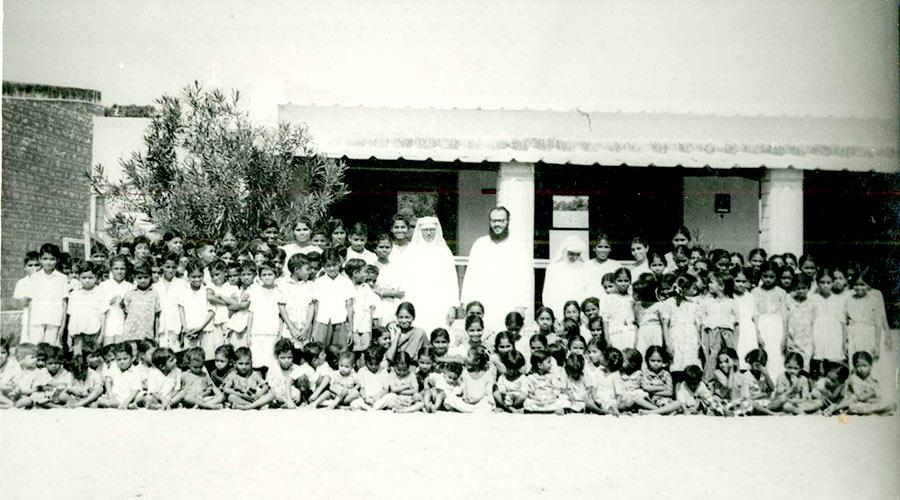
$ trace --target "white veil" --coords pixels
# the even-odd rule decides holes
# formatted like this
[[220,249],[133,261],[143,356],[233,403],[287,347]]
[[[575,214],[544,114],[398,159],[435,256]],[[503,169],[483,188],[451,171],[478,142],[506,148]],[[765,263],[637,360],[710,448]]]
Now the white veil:
[[[412,238],[402,257],[402,280],[405,293],[404,300],[412,303],[416,309],[416,317],[415,324],[429,332],[434,328],[446,327],[446,319],[449,308],[459,305],[459,284],[453,255],[444,239],[440,222],[435,216],[418,218]],[[422,233],[423,228],[435,227],[436,235],[430,242],[425,240]]]
[[[547,269],[542,294],[542,302],[545,307],[550,307],[554,312],[557,319],[561,319],[563,315],[563,306],[567,300],[576,300],[580,302],[584,299],[585,291],[589,275],[584,253],[584,245],[576,236],[568,236],[556,252]],[[568,252],[577,252],[581,254],[580,259],[573,263],[568,261]]]

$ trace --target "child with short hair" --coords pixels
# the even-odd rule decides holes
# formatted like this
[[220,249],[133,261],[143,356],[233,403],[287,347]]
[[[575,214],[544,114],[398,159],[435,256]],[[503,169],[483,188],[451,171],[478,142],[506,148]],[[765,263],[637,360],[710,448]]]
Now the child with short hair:
[[605,341],[601,336],[594,336],[588,343],[585,350],[587,360],[584,369],[586,380],[591,381],[594,373],[598,370],[604,369],[606,361],[604,354],[607,348]]
[[60,252],[58,246],[46,242],[39,250],[41,269],[30,275],[28,284],[24,287],[29,307],[29,327],[27,339],[33,343],[46,342],[52,345],[60,346],[60,336],[62,332],[62,326],[65,324],[69,293],[67,277],[56,269]]
[[381,365],[383,354],[383,350],[376,345],[371,345],[363,354],[364,362],[364,366],[359,369],[357,375],[359,386],[359,398],[353,400],[350,405],[351,409],[369,410],[384,396],[389,392],[389,382],[387,370],[383,369]]
[[739,334],[737,338],[735,350],[740,360],[747,354],[760,346],[759,332],[756,326],[757,319],[756,302],[754,295],[749,291],[752,286],[750,278],[753,274],[751,270],[738,267],[733,273],[734,285],[734,299],[737,310]]
[[199,260],[191,259],[186,266],[186,273],[188,281],[188,286],[183,288],[181,295],[178,300],[179,317],[182,325],[182,344],[183,348],[203,347],[205,342],[204,338],[212,329],[212,323],[216,314],[214,305],[209,302],[207,287],[204,283],[204,269]]
[[302,345],[302,341],[309,337],[311,327],[307,324],[312,288],[312,283],[309,279],[310,275],[310,267],[306,256],[303,252],[292,255],[287,261],[288,275],[276,280],[276,285],[279,289],[285,301],[285,307],[286,315],[283,319],[283,326],[282,335],[293,339],[294,347],[298,348]]
[[875,293],[871,293],[869,285],[870,280],[868,271],[864,271],[853,277],[850,283],[854,292],[844,302],[845,319],[847,331],[846,355],[851,355],[861,351],[869,353],[875,362],[879,361],[882,339],[884,322],[882,318],[884,314],[883,303]]
[[80,289],[71,291],[68,310],[69,320],[67,328],[70,344],[76,357],[81,355],[82,347],[87,343],[97,346],[103,335],[104,315],[109,307],[109,303],[105,294],[96,286],[98,279],[97,267],[92,262],[86,262],[81,265],[79,276],[81,283]]
[[602,355],[603,363],[595,364],[596,368],[586,383],[588,390],[586,400],[586,410],[591,413],[615,415],[619,416],[619,403],[624,392],[621,376],[619,372],[622,366],[622,352],[610,346]]
[[297,408],[301,401],[301,393],[298,382],[302,372],[299,366],[293,363],[293,343],[290,339],[282,338],[275,343],[274,352],[277,364],[268,370],[266,376],[266,381],[273,395],[273,399],[270,406],[291,409]]
[[258,372],[253,369],[252,350],[243,346],[235,351],[236,361],[234,370],[227,375],[222,389],[231,408],[241,410],[250,410],[262,408],[268,405],[275,397],[267,384]]
[[103,408],[112,408],[125,409],[134,408],[133,404],[135,399],[143,388],[143,381],[139,372],[133,369],[133,356],[130,346],[124,343],[114,344],[115,362],[117,370],[107,370],[104,378],[105,394],[98,401],[99,406]]
[[204,366],[205,354],[200,347],[188,349],[185,353],[184,358],[187,364],[188,369],[183,372],[181,378],[181,389],[173,399],[173,405],[179,401],[184,408],[213,409],[219,409],[223,408],[224,395],[212,381]]
[[462,375],[462,381],[464,388],[462,400],[470,406],[472,411],[491,411],[495,407],[492,393],[495,382],[495,375],[489,364],[489,357],[485,348],[481,345],[470,347],[466,362],[466,369]]
[[824,374],[823,367],[826,360],[833,362],[840,362],[844,360],[845,331],[846,327],[843,302],[845,298],[833,292],[834,276],[835,271],[829,268],[819,267],[817,273],[817,287],[811,298],[815,301],[816,305],[812,328],[814,349],[813,358],[810,363],[810,377],[815,379]]
[[10,356],[10,339],[5,337],[0,337],[0,409],[12,408],[16,404],[14,400],[10,398],[10,394],[14,391],[16,381],[21,370],[15,358]]
[[368,236],[368,229],[366,224],[359,222],[352,224],[348,236],[350,246],[347,249],[345,257],[347,262],[353,259],[361,259],[368,265],[373,265],[378,261],[378,257],[372,252],[365,248]]
[[249,288],[247,292],[250,304],[247,331],[249,336],[250,348],[253,354],[252,358],[256,364],[255,368],[264,366],[274,368],[277,363],[274,358],[274,346],[279,338],[282,327],[282,319],[287,316],[284,297],[275,285],[276,265],[268,261],[258,265],[260,284]]
[[[711,392],[703,381],[704,375],[703,371],[698,365],[690,365],[684,369],[684,381],[680,383],[676,392],[676,402],[678,406],[677,410],[681,411],[685,414],[693,414],[702,413],[708,405],[708,401],[713,397]],[[661,410],[667,410],[670,408],[662,408],[656,411],[661,413]]]
[[212,367],[207,370],[215,386],[221,389],[228,374],[232,371],[235,358],[235,349],[229,344],[223,344],[216,348]]
[[388,377],[388,384],[389,392],[380,399],[372,406],[374,410],[389,409],[397,413],[408,413],[421,411],[424,405],[421,394],[418,380],[410,367],[412,360],[408,353],[400,351],[395,357],[392,371]]
[[[148,267],[143,264],[134,269],[134,287],[127,291],[121,301],[122,308],[126,313],[125,319],[120,338],[123,341],[132,342],[147,339],[158,339],[159,318],[161,311],[161,302],[157,291],[151,286],[150,271]],[[160,342],[167,340],[160,336]]]
[[569,402],[564,395],[565,381],[560,377],[552,373],[553,360],[548,351],[539,349],[532,352],[531,359],[532,371],[529,377],[530,391],[523,405],[524,411],[532,413],[552,413],[563,414],[569,406]]
[[[347,405],[359,397],[359,382],[353,369],[354,363],[354,358],[352,353],[344,351],[338,357],[338,367],[337,371],[332,373],[327,390],[322,392],[318,398],[312,404],[316,407],[325,407],[330,409],[334,409],[341,405]],[[381,409],[374,406],[373,409]]]
[[167,410],[178,402],[174,399],[180,390],[180,384],[181,374],[178,368],[175,354],[171,349],[163,347],[152,350],[151,359],[151,367],[147,370],[146,389],[138,398],[136,402],[137,406],[149,409],[158,409]]
[[50,378],[30,396],[36,407],[51,408],[63,406],[67,400],[65,396],[66,389],[72,384],[72,376],[70,372],[63,367],[63,352],[61,348],[54,346],[47,346],[45,353],[45,369]]
[[128,292],[134,289],[134,285],[127,279],[129,274],[131,264],[128,258],[124,256],[115,256],[109,262],[109,277],[97,286],[106,296],[108,306],[104,320],[104,330],[103,345],[117,344],[123,340],[126,318],[123,302],[124,298]]
[[340,272],[342,261],[337,249],[330,248],[324,252],[324,267],[325,273],[314,281],[312,287],[312,304],[310,308],[308,323],[313,325],[312,332],[313,340],[320,343],[333,352],[337,353],[348,348],[350,344],[350,327],[353,323],[353,298],[355,291],[353,284],[348,277]]
[[403,279],[400,266],[390,259],[393,249],[393,242],[390,236],[386,234],[380,234],[376,241],[375,253],[378,260],[374,263],[379,269],[374,290],[381,300],[376,310],[375,317],[381,327],[396,320],[395,312],[404,295],[401,290]]
[[313,403],[317,400],[328,387],[332,377],[332,371],[329,366],[325,363],[326,355],[325,348],[321,343],[313,341],[305,345],[303,349],[303,356],[304,362],[300,367],[301,371],[300,382],[302,387],[301,391],[310,393],[306,401]]
[[257,273],[256,266],[251,261],[246,261],[241,264],[239,276],[239,295],[237,303],[229,305],[228,307],[232,314],[225,326],[227,340],[235,349],[241,347],[248,347],[250,344],[248,327],[249,314],[248,310],[250,305],[249,294],[250,288],[256,285]]
[[522,373],[525,367],[525,358],[521,353],[515,350],[511,350],[498,355],[505,368],[504,372],[498,379],[494,391],[494,397],[497,407],[507,412],[514,413],[523,413],[523,405],[531,389],[528,378]]
[[[367,277],[366,264],[360,259],[354,258],[347,261],[344,268],[347,275],[351,279],[354,289],[354,294],[352,300],[353,314],[351,350],[358,356],[371,345],[371,334],[375,310],[380,301],[378,297],[369,285],[365,283]],[[351,234],[351,243],[354,238]]]
[[774,389],[774,385],[768,372],[767,365],[768,357],[766,351],[759,349],[749,352],[745,359],[749,368],[746,374],[745,380],[747,396],[748,400],[751,404],[755,413],[764,414],[768,413],[768,407],[771,402],[771,396]]
[[[433,412],[442,409],[447,411],[466,412],[471,409],[462,399],[464,388],[461,378],[464,368],[463,364],[457,361],[449,361],[444,364],[443,373],[439,376],[434,378],[432,390],[431,394],[426,396],[425,400],[426,406],[426,411]],[[432,410],[427,410],[429,405]]]

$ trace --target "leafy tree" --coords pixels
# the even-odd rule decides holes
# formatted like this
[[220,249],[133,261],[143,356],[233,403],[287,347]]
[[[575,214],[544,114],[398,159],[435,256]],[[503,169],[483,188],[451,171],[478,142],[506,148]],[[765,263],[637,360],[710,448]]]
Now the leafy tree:
[[104,167],[98,164],[87,174],[95,192],[125,214],[111,218],[110,225],[118,235],[140,232],[134,229],[135,218],[127,212],[145,214],[160,231],[175,230],[198,237],[216,238],[231,229],[238,238],[249,238],[258,234],[258,228],[265,219],[273,219],[285,228],[298,216],[308,217],[314,223],[327,218],[329,207],[349,193],[343,178],[346,166],[315,151],[306,127],[282,124],[270,130],[252,124],[247,113],[238,109],[239,95],[236,90],[229,96],[219,89],[207,90],[197,81],[183,90],[179,97],[163,96],[155,102],[156,112],[144,135],[144,149],[121,161],[124,176],[120,182],[109,182],[104,174]]

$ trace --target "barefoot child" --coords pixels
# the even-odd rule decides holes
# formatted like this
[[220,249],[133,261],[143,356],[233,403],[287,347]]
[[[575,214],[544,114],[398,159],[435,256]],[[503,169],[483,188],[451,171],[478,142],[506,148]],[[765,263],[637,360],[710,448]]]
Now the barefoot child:
[[396,356],[394,360],[392,373],[388,377],[389,392],[373,405],[373,409],[390,409],[397,413],[408,413],[421,411],[424,406],[418,381],[410,369],[411,360],[408,354],[400,351]]
[[[568,411],[580,413],[585,411],[586,404],[585,404],[587,389],[585,382],[584,373],[585,360],[582,353],[569,351],[564,367],[566,374],[566,381],[565,394],[568,399],[569,406]],[[580,337],[576,340],[582,341]]]
[[884,398],[880,382],[871,375],[873,357],[868,353],[863,351],[855,352],[852,358],[855,372],[848,378],[846,395],[840,403],[832,409],[832,413],[846,409],[850,414],[861,415],[886,414],[892,412],[896,409],[895,403],[888,401]]
[[180,402],[185,408],[212,409],[219,409],[223,408],[224,395],[215,385],[206,371],[204,366],[205,356],[202,348],[193,348],[186,351],[185,358],[188,368],[181,376],[181,390],[173,399]]
[[147,374],[146,390],[138,397],[137,406],[152,409],[159,409],[168,410],[176,403],[175,398],[180,389],[181,372],[177,367],[177,362],[175,354],[170,348],[157,348],[152,351],[152,367]]
[[[322,392],[320,396],[314,401],[314,406],[334,409],[341,405],[347,405],[359,397],[359,383],[354,369],[354,360],[352,352],[344,352],[339,355],[338,362],[338,370],[333,372],[326,391]],[[374,406],[373,409],[381,409]]]
[[657,407],[662,407],[666,406],[672,402],[674,397],[674,388],[671,375],[667,369],[668,362],[667,353],[664,348],[657,346],[650,346],[646,352],[646,367],[641,373],[640,388],[648,394],[650,402]]
[[548,351],[542,350],[532,351],[531,359],[532,371],[528,377],[530,387],[530,391],[523,405],[525,411],[532,413],[552,413],[563,414],[569,406],[569,402],[564,395],[565,381],[560,377],[552,373],[553,360]]
[[794,414],[802,413],[801,406],[810,399],[810,391],[809,382],[803,370],[804,360],[803,355],[797,352],[790,352],[785,356],[784,372],[776,381],[774,394],[768,408],[772,412],[782,411]]
[[623,391],[619,403],[619,410],[624,411],[644,409],[645,410],[654,410],[657,408],[654,404],[650,402],[648,393],[641,389],[642,377],[642,373],[641,369],[643,358],[639,352],[635,349],[628,348],[622,352],[623,358],[623,362],[621,370],[621,378]]
[[163,338],[159,335],[159,320],[161,312],[161,303],[158,292],[151,287],[151,272],[148,266],[141,264],[134,271],[134,286],[126,292],[121,300],[121,308],[125,313],[125,318],[119,339],[125,342],[135,342],[147,339],[155,340]]
[[360,397],[351,402],[351,409],[358,409],[367,410],[372,409],[372,406],[388,393],[389,387],[388,372],[381,367],[383,354],[383,350],[376,345],[372,345],[363,354],[364,362],[364,366],[359,369],[357,376],[359,384],[359,389]]
[[300,377],[301,392],[309,396],[303,400],[313,403],[326,391],[333,375],[331,369],[325,362],[326,355],[325,348],[321,343],[313,341],[307,344],[302,351],[304,362],[300,367],[302,373]]
[[88,347],[83,350],[81,354],[73,360],[72,367],[72,379],[63,396],[66,406],[71,408],[88,407],[97,401],[103,393],[104,388],[102,379],[98,373],[89,366],[88,359],[93,353],[93,347]]
[[107,370],[104,381],[105,387],[105,395],[100,398],[98,403],[101,408],[114,408],[123,409],[134,408],[133,404],[136,397],[143,389],[143,381],[138,371],[133,369],[133,358],[132,351],[129,345],[125,343],[121,343],[113,345],[113,351],[115,355],[115,363],[116,369]]
[[275,343],[274,352],[278,365],[267,370],[266,381],[274,397],[270,406],[291,409],[297,408],[301,401],[301,393],[298,381],[302,373],[299,366],[293,363],[293,343],[290,339],[282,338]]
[[269,404],[274,398],[273,393],[257,371],[253,370],[252,352],[249,348],[243,347],[236,350],[236,359],[235,368],[226,378],[222,391],[231,407],[240,410],[250,410],[262,408]]
[[98,279],[97,266],[90,262],[86,262],[80,265],[79,277],[81,284],[81,288],[71,292],[68,310],[69,317],[68,328],[69,342],[75,356],[81,356],[82,348],[87,342],[93,345],[99,345],[99,341],[103,338],[104,315],[109,306],[108,300],[102,291],[96,286]]
[[229,344],[221,344],[215,351],[215,356],[212,367],[208,372],[215,386],[221,389],[228,374],[232,371],[235,360],[235,349]]

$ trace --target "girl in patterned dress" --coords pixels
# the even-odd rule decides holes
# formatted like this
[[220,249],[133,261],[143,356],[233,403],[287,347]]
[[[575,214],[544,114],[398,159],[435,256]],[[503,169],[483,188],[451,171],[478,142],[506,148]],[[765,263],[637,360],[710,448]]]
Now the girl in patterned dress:
[[635,319],[632,296],[628,293],[631,283],[631,274],[629,270],[623,267],[614,272],[615,282],[615,293],[607,296],[603,304],[604,332],[606,332],[607,340],[610,346],[622,350],[628,348],[634,348],[636,344],[636,334]]
[[670,325],[668,329],[669,338],[664,341],[671,360],[670,369],[675,383],[680,382],[683,370],[690,365],[701,365],[699,356],[702,313],[699,304],[689,296],[696,290],[697,279],[690,275],[683,275],[678,277],[669,292],[670,296],[665,302],[667,308]]
[[632,291],[634,302],[634,313],[637,323],[637,332],[636,349],[640,352],[645,352],[650,346],[664,346],[664,340],[668,335],[667,331],[669,323],[668,310],[664,303],[659,301],[657,295],[657,280],[649,275],[642,275],[632,286]]
[[727,348],[719,352],[717,360],[717,367],[712,378],[708,384],[713,396],[710,401],[709,414],[720,416],[740,416],[745,415],[752,411],[752,405],[749,401],[745,379],[745,375],[738,370],[738,358],[736,350]]
[[566,384],[564,379],[553,372],[553,359],[547,351],[538,349],[532,352],[531,359],[532,371],[528,378],[530,387],[529,393],[523,404],[524,411],[532,413],[553,413],[562,414],[570,407],[568,399],[565,395]]
[[738,320],[736,303],[732,297],[733,293],[733,279],[730,274],[718,272],[708,274],[707,283],[709,295],[702,303],[703,315],[703,332],[701,336],[701,345],[704,355],[704,372],[707,380],[712,378],[715,368],[719,351],[724,348],[736,348],[735,337],[740,334],[737,330]]
[[822,367],[825,360],[841,363],[844,359],[844,347],[846,339],[844,300],[847,298],[833,292],[834,277],[834,271],[827,268],[819,268],[817,277],[818,285],[816,290],[811,297],[817,304],[813,321],[813,336],[814,352],[810,365],[812,378],[816,378],[820,375],[824,375]]
[[667,357],[667,352],[661,346],[650,346],[646,351],[645,359],[646,361],[646,367],[642,370],[640,384],[641,389],[648,394],[650,402],[657,407],[663,407],[668,405],[673,402],[674,394],[674,387],[671,375],[667,369],[668,362]]
[[809,381],[802,369],[804,362],[803,356],[797,352],[790,352],[786,355],[784,366],[785,372],[776,380],[774,395],[768,409],[772,412],[782,411],[795,414],[800,414],[802,405],[810,399],[810,392]]
[[787,294],[783,289],[776,286],[776,278],[780,269],[770,263],[764,263],[761,269],[761,283],[752,293],[756,301],[758,316],[757,325],[759,332],[760,349],[765,350],[768,359],[767,366],[769,374],[776,377],[783,372],[783,360],[784,338],[786,329],[787,303]]
[[816,315],[817,303],[809,298],[809,289],[810,279],[804,273],[796,277],[793,290],[788,301],[788,314],[786,343],[786,352],[797,352],[803,355],[801,359],[806,360],[807,365],[800,368],[808,372],[810,368],[809,364],[814,352],[813,324]]

